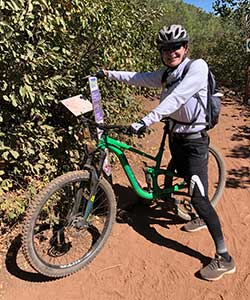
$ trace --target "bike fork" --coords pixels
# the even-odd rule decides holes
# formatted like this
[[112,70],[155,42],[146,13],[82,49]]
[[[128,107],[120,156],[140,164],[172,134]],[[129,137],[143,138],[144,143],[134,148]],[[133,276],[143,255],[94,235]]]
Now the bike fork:
[[84,215],[84,220],[87,221],[91,212],[93,208],[93,206],[95,199],[98,187],[99,181],[99,180],[98,176],[94,167],[90,165],[86,165],[85,164],[84,169],[86,169],[90,172],[91,180],[91,187],[90,194],[86,207]]
[[[90,215],[93,208],[94,203],[98,187],[99,183],[99,179],[101,175],[103,165],[106,157],[106,153],[105,151],[101,151],[101,155],[98,167],[97,169],[90,164],[88,164],[88,163],[84,165],[84,169],[86,169],[90,172],[91,180],[91,187],[89,199],[87,203],[86,208],[84,215],[84,218],[85,222],[88,221],[89,215]],[[89,161],[91,162],[91,158]]]

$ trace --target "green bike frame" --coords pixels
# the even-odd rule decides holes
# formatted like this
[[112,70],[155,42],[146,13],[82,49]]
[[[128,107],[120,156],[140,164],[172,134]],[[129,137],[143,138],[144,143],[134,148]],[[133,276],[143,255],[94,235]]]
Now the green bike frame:
[[[168,131],[165,125],[160,147],[158,152],[155,157],[148,154],[124,143],[110,137],[104,132],[99,141],[98,148],[105,150],[106,147],[117,156],[127,177],[136,193],[141,197],[145,199],[152,200],[158,198],[164,197],[173,192],[179,191],[187,186],[184,181],[178,184],[171,186],[160,188],[157,179],[159,175],[169,176],[167,177],[179,176],[171,170],[161,168],[161,164],[164,151],[166,137]],[[148,190],[143,189],[138,182],[125,155],[124,151],[130,151],[135,153],[140,156],[145,157],[155,162],[154,166],[147,167],[146,171],[152,180],[152,189]]]

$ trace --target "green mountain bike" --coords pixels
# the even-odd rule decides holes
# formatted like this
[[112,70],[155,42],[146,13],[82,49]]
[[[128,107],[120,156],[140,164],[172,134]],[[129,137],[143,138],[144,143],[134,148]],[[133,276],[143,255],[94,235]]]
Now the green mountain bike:
[[[88,129],[94,142],[91,147],[87,147],[86,161],[82,170],[69,172],[51,181],[31,202],[27,210],[23,225],[23,249],[25,257],[31,266],[37,271],[47,276],[54,277],[64,277],[77,271],[91,262],[101,250],[110,234],[117,212],[116,198],[112,186],[104,172],[109,152],[115,153],[135,193],[149,204],[157,199],[163,199],[167,201],[174,201],[177,214],[188,221],[194,213],[190,204],[190,198],[187,185],[183,178],[179,177],[170,159],[167,167],[162,166],[162,161],[164,154],[165,143],[168,133],[167,124],[165,124],[159,149],[155,156],[150,155],[138,149],[111,137],[109,131],[114,131],[119,134],[128,134],[128,126],[107,125],[90,120],[84,117],[83,122]],[[214,207],[221,197],[225,183],[225,170],[223,160],[219,152],[211,145],[209,151],[209,195],[211,203]],[[150,161],[152,165],[144,165],[146,188],[140,185],[127,159],[127,152],[132,152],[137,155],[138,159]],[[110,169],[107,174],[110,175]]]

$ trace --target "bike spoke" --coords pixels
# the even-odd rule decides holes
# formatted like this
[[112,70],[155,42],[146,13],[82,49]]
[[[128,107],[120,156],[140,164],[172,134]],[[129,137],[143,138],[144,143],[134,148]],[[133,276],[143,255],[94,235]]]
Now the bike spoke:
[[[104,193],[99,187],[94,204],[86,225],[79,228],[76,226],[77,222],[84,222],[83,219],[84,212],[78,210],[85,208],[87,199],[90,193],[88,189],[77,186],[78,183],[74,185],[66,186],[54,193],[41,210],[36,220],[33,241],[35,249],[37,254],[44,263],[60,267],[72,264],[80,260],[89,252],[100,237],[107,221],[109,214],[107,200]],[[81,193],[81,201],[79,201],[79,190]],[[75,201],[79,202],[75,206]],[[76,212],[76,207],[78,208]]]

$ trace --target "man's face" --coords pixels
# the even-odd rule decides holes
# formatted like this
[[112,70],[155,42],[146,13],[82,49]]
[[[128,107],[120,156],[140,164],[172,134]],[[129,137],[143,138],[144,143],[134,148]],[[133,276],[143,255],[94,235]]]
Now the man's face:
[[174,45],[169,49],[162,49],[161,51],[162,59],[165,65],[172,68],[177,67],[183,60],[183,59],[187,52],[188,47],[186,46],[188,45]]

